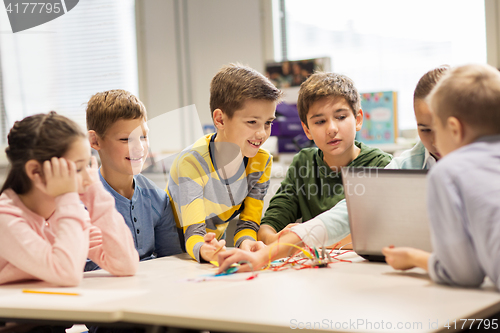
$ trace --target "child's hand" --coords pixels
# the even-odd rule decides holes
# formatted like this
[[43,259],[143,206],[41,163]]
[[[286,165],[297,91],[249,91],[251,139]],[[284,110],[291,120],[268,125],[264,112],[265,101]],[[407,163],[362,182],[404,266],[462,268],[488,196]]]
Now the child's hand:
[[87,185],[90,185],[98,181],[99,181],[98,166],[98,164],[95,156],[92,156],[91,159],[91,165],[87,167],[87,171],[89,176],[89,184]]
[[386,257],[385,259],[387,263],[395,269],[401,270],[405,270],[410,269],[415,267],[419,267],[427,270],[427,264],[430,254],[422,250],[406,247],[401,247],[395,248],[392,246],[390,247],[383,247],[382,252]]
[[35,174],[34,185],[52,197],[56,197],[63,194],[71,192],[78,192],[78,185],[76,173],[76,166],[74,162],[66,160],[65,158],[58,158],[54,157],[49,161],[45,161],[43,164],[43,170],[45,181],[41,178],[40,174]]
[[204,234],[204,239],[205,243],[201,246],[200,251],[200,256],[205,260],[209,262],[217,258],[217,253],[222,250],[225,250],[225,240],[217,241],[215,233],[210,233]]
[[255,241],[248,239],[246,239],[241,243],[239,247],[240,249],[245,251],[256,252],[263,248],[267,247],[266,246],[262,241]]
[[242,262],[247,262],[251,265],[246,264],[241,266],[238,270],[238,272],[258,271],[263,266],[264,266],[268,259],[268,252],[266,248],[264,248],[257,252],[250,252],[239,249],[234,249],[222,252],[218,254],[218,261],[219,265],[218,274],[223,272],[227,270],[232,264]]

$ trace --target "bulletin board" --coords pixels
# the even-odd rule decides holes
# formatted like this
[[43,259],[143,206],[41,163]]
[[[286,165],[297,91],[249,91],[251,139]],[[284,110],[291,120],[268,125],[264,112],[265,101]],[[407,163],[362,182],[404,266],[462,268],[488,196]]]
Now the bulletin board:
[[391,144],[396,142],[398,132],[397,123],[397,92],[391,91],[382,92],[362,93],[361,96],[361,106],[364,113],[364,117],[362,129],[358,133],[356,138],[357,140],[367,144]]

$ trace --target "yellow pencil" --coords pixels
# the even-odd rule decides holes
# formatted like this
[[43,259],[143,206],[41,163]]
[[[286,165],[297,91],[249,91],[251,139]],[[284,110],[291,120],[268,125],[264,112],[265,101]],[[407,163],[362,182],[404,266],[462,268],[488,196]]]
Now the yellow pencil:
[[40,294],[59,295],[73,296],[77,296],[81,295],[79,293],[61,292],[43,291],[41,291],[24,289],[21,291],[24,293]]

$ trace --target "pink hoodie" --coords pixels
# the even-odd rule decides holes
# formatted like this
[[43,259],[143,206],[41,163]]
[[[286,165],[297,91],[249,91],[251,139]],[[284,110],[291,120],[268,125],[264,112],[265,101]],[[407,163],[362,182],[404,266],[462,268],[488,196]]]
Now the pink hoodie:
[[16,193],[10,189],[4,191],[0,196],[0,284],[24,280],[42,280],[60,286],[77,286],[83,277],[83,271],[87,257],[104,269],[115,275],[134,275],[137,269],[139,257],[134,245],[133,238],[120,213],[116,211],[114,199],[103,187],[100,181],[96,181],[80,196],[74,192],[61,195],[56,198],[56,209],[48,221],[31,211],[24,205]]

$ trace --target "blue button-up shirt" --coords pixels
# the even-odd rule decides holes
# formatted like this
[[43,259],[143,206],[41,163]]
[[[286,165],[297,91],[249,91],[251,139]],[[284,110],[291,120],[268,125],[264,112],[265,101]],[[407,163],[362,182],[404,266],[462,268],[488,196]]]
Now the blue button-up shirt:
[[[154,183],[141,174],[134,176],[134,193],[131,200],[122,196],[111,187],[102,176],[99,169],[100,179],[107,191],[112,194],[115,200],[115,206],[117,210],[123,217],[133,236],[135,245],[141,260],[145,260],[160,257],[182,253],[169,198],[166,192],[157,187]],[[85,270],[93,270],[99,268],[93,263],[88,261]]]

